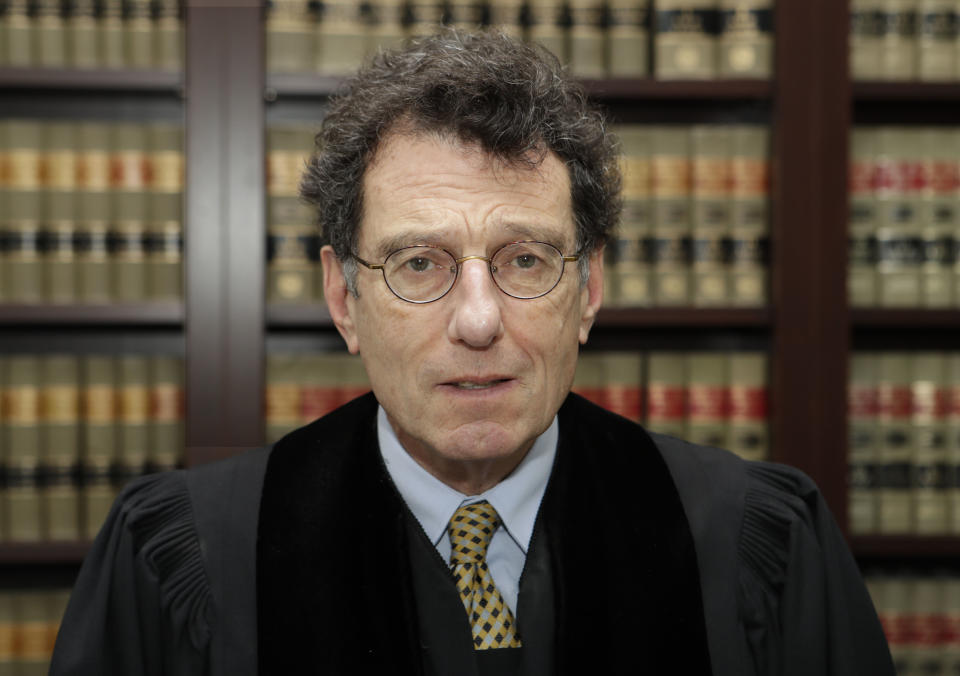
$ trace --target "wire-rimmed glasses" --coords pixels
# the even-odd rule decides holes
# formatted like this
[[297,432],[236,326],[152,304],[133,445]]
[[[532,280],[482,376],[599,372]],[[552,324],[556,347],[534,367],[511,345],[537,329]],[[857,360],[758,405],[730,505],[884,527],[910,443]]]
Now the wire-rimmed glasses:
[[452,289],[456,282],[462,263],[473,259],[486,261],[494,282],[503,293],[518,299],[531,299],[544,296],[556,287],[562,277],[566,262],[578,261],[582,254],[564,255],[555,245],[538,241],[518,241],[506,244],[498,249],[489,257],[473,255],[458,258],[444,248],[430,245],[419,245],[404,247],[390,253],[382,264],[372,264],[353,254],[354,259],[371,270],[380,270],[389,289],[401,300],[418,304],[429,303],[440,299]]

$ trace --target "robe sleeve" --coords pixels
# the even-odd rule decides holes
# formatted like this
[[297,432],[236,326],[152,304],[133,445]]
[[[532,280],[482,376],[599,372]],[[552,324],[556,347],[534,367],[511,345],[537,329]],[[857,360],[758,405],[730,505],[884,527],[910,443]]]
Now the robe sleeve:
[[57,638],[50,672],[51,676],[158,676],[163,675],[192,676],[206,673],[206,653],[210,638],[210,591],[183,471],[145,476],[130,483],[117,500],[81,568]]
[[893,676],[894,668],[882,629],[855,562],[816,485],[802,471],[769,463],[747,463],[747,481],[739,553],[738,603],[756,674],[839,676]]

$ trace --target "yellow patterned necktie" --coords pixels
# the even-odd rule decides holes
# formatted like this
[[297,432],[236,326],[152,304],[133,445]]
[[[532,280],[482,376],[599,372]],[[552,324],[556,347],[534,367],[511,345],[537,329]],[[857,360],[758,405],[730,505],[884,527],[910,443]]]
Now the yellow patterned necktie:
[[517,633],[513,615],[494,583],[485,559],[488,547],[495,531],[500,525],[500,518],[491,505],[485,501],[460,507],[451,519],[448,530],[452,548],[450,564],[459,592],[472,627],[474,648],[478,650],[521,647],[521,641]]

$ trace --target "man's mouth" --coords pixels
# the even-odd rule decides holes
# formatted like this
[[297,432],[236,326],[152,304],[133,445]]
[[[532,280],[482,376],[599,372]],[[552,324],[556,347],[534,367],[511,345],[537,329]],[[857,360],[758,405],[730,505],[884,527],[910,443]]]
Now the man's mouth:
[[449,383],[459,389],[474,390],[487,389],[507,381],[507,379],[491,379],[493,380],[475,381],[460,381]]

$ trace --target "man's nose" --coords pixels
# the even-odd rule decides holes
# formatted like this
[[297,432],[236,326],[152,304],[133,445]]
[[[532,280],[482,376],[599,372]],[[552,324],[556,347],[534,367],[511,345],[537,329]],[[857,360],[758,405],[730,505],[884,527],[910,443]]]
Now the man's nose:
[[461,341],[473,347],[485,347],[493,343],[503,332],[501,312],[502,293],[495,284],[490,273],[488,261],[480,259],[473,259],[462,262],[458,280],[452,298],[454,308],[448,329],[451,340]]

